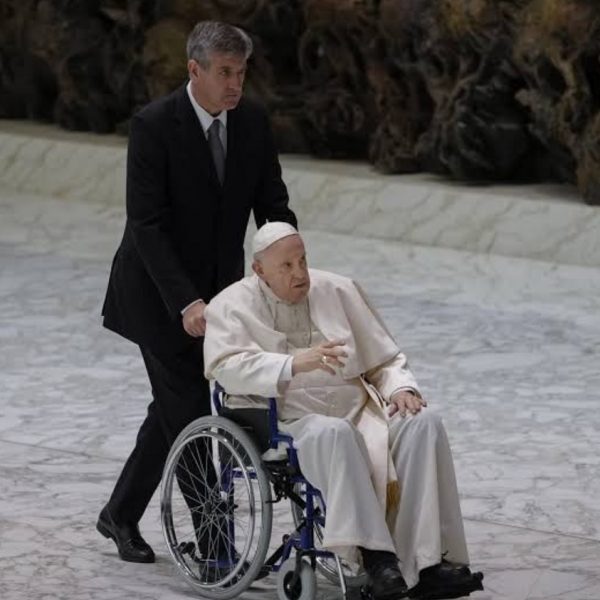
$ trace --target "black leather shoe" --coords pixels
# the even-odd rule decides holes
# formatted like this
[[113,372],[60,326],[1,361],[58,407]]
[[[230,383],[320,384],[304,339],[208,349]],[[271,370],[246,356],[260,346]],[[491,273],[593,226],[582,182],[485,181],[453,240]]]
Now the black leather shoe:
[[142,563],[151,563],[155,562],[155,556],[151,547],[145,542],[140,533],[137,524],[116,524],[113,520],[106,506],[100,513],[97,523],[96,528],[104,537],[113,539],[117,547],[119,556],[123,561]]
[[396,600],[407,596],[407,586],[397,565],[393,563],[383,563],[371,568],[368,572],[370,583],[367,587],[367,594],[374,600]]
[[436,600],[457,598],[468,596],[472,591],[483,590],[483,574],[479,572],[472,573],[467,566],[454,564],[443,560],[438,564],[424,569],[420,572],[418,584],[409,590],[408,597],[423,600]]

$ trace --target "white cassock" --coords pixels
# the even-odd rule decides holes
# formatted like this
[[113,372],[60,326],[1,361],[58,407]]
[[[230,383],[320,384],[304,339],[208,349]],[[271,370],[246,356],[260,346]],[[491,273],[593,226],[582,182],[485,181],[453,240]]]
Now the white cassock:
[[[206,378],[219,381],[229,395],[228,406],[266,405],[264,398],[276,397],[281,429],[293,434],[303,475],[322,492],[327,508],[324,547],[349,560],[358,561],[357,547],[396,552],[407,585],[416,585],[420,569],[439,563],[443,554],[448,561],[469,564],[451,453],[443,424],[437,414],[426,408],[416,416],[387,416],[386,403],[395,390],[410,389],[418,393],[418,386],[401,352],[359,287],[347,277],[310,269],[311,286],[306,303],[290,304],[278,299],[255,274],[226,288],[211,301],[205,312],[207,327],[204,345]],[[296,375],[282,385],[280,375],[291,354],[334,338],[345,340],[346,364],[332,375],[321,370]],[[394,501],[394,490],[399,491],[399,502]]]

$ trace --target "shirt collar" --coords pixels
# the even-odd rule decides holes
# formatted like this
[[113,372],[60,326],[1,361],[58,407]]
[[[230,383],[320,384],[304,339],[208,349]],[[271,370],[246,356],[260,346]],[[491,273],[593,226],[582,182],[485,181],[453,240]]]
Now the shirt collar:
[[204,131],[206,136],[209,128],[215,119],[218,119],[226,130],[227,124],[227,111],[222,111],[215,118],[201,106],[195,99],[191,90],[191,81],[188,81],[186,88],[187,93],[191,103]]

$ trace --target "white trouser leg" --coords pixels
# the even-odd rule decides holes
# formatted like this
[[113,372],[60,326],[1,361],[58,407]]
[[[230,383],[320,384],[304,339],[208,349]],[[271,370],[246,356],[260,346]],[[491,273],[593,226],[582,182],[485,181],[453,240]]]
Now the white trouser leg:
[[326,503],[326,524],[323,545],[340,556],[354,562],[358,560],[357,547],[395,552],[391,536],[371,481],[367,450],[360,434],[350,422],[339,418],[315,414],[306,416],[294,422],[282,424],[281,428],[293,435],[302,473],[310,483],[321,491]]
[[444,426],[440,417],[429,408],[416,415],[403,418],[396,414],[390,421],[390,438],[392,458],[401,484],[401,499],[397,511],[388,512],[387,518],[394,540],[403,575],[408,585],[412,586],[417,583],[419,571],[440,562],[441,557],[445,552],[448,560],[465,564],[469,561],[451,452]]

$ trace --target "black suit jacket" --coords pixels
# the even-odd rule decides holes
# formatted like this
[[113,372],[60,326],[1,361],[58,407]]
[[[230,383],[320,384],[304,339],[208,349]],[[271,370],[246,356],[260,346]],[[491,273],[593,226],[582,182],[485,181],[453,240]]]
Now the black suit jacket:
[[127,217],[123,238],[114,258],[103,309],[104,325],[135,343],[158,350],[176,351],[194,340],[184,332],[180,311],[199,297],[208,302],[220,290],[243,276],[244,267],[243,243],[251,209],[258,227],[266,221],[281,220],[297,225],[295,215],[288,207],[288,196],[273,141],[267,116],[263,109],[244,99],[228,113],[226,170],[223,186],[219,183],[208,144],[184,86],[177,91],[148,105],[132,118],[128,148],[126,201]]

